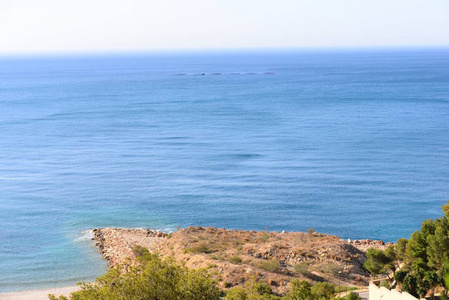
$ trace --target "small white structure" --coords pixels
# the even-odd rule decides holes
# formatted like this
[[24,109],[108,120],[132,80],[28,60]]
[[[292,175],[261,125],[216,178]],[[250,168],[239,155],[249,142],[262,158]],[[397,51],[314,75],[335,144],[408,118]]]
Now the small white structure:
[[372,300],[420,300],[406,292],[400,292],[396,290],[390,290],[384,287],[380,287],[380,288],[376,285],[374,283],[370,282],[369,287],[369,299]]

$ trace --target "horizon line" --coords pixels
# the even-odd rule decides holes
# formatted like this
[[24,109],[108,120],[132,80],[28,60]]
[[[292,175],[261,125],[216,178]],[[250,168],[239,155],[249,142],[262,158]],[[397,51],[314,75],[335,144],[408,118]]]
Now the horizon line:
[[447,45],[410,45],[356,46],[326,46],[294,47],[252,47],[230,48],[184,48],[162,49],[134,49],[126,50],[122,49],[114,50],[76,50],[72,51],[68,50],[40,51],[0,52],[0,58],[16,58],[39,57],[59,57],[82,56],[96,56],[100,55],[113,56],[140,55],[189,54],[203,54],[226,53],[262,53],[271,52],[275,53],[302,52],[336,52],[371,51],[375,52],[380,51],[432,50],[449,50],[449,44]]

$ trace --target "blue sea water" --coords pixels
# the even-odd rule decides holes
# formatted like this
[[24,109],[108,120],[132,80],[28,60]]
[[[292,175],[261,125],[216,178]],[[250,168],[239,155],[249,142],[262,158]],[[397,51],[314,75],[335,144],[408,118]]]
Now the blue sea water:
[[83,280],[90,280],[106,271],[106,265],[92,245],[88,229],[107,226],[146,227],[173,231],[177,226],[200,225],[241,229],[302,231],[310,227],[346,238],[371,238],[392,241],[410,235],[424,219],[440,217],[442,206],[449,198],[449,50],[416,50],[281,52],[190,53],[4,58],[0,62],[0,291],[22,290],[67,285]]

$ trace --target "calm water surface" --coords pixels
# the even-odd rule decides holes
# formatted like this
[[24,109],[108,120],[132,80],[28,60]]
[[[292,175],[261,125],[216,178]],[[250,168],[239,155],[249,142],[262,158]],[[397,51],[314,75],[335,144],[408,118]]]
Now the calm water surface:
[[318,231],[354,238],[372,238],[392,241],[409,235],[425,219],[441,216],[441,207],[449,198],[449,50],[406,50],[402,51],[288,53],[239,53],[147,55],[0,59],[0,291],[22,290],[72,284],[80,280],[89,280],[105,272],[106,266],[92,246],[88,229],[100,226],[148,227],[171,231],[178,226],[198,225],[245,229],[259,229],[297,231],[312,227]]

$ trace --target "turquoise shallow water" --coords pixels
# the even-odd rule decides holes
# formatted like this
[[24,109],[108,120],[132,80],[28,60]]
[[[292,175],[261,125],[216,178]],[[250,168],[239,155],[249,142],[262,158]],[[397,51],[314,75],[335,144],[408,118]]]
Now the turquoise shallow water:
[[347,238],[372,238],[393,241],[400,237],[407,237],[424,219],[437,217],[442,213],[440,208],[449,198],[449,50],[432,50],[247,53],[223,53],[21,58],[2,58],[0,65],[0,291],[22,290],[72,284],[80,280],[89,280],[103,273],[106,266],[94,249],[85,230],[100,226],[148,227],[172,231],[177,226],[198,225],[245,229],[304,230],[308,227]]

